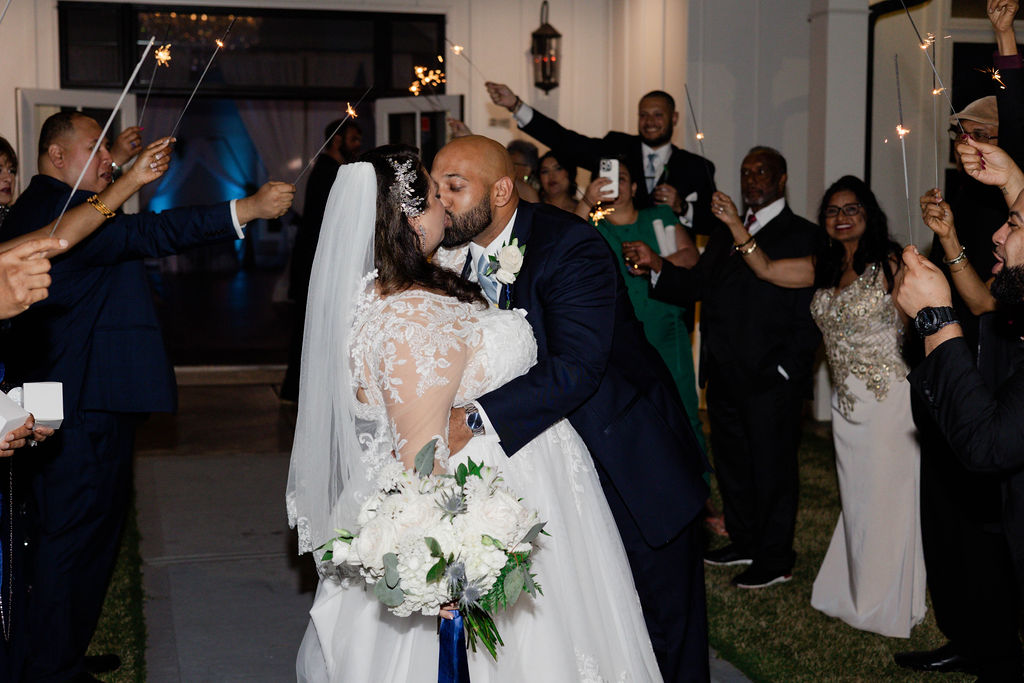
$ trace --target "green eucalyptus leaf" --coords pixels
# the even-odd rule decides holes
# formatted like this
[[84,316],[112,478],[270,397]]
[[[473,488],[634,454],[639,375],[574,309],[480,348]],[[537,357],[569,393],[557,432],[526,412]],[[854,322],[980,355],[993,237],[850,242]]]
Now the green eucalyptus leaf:
[[430,551],[432,557],[440,558],[444,557],[443,556],[442,550],[437,540],[431,537],[425,537],[424,541]]
[[383,579],[388,588],[396,588],[400,580],[397,566],[398,564],[398,556],[394,553],[388,553],[383,556],[383,561],[385,572]]
[[517,566],[505,576],[503,584],[503,589],[505,597],[506,609],[511,608],[519,598],[523,590],[525,582],[525,571],[521,566]]
[[433,583],[438,581],[443,577],[446,567],[446,561],[442,558],[431,567],[426,576],[426,581],[429,583]]
[[414,467],[417,474],[422,477],[429,476],[433,470],[436,447],[436,439],[432,439],[421,448],[416,455],[414,461]]
[[465,464],[460,464],[457,469],[455,474],[456,482],[460,487],[464,485],[468,474],[468,470]]
[[374,592],[379,601],[387,607],[396,607],[402,604],[404,600],[404,592],[397,585],[393,587],[388,586],[385,578],[381,578],[374,586]]
[[526,543],[532,543],[536,537],[540,534],[547,522],[539,522],[531,527],[527,534],[523,538],[521,542]]

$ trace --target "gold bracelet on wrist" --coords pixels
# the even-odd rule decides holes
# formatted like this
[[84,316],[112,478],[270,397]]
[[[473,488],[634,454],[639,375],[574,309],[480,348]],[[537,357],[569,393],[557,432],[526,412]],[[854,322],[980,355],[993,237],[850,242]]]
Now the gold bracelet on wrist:
[[93,196],[89,197],[86,201],[91,205],[106,218],[113,218],[116,214],[112,211],[100,200],[98,195],[94,194]]
[[753,253],[758,249],[758,245],[752,236],[752,238],[746,242],[742,245],[737,247],[736,251],[743,255],[749,255]]
[[742,243],[734,243],[734,250],[739,251],[748,246],[752,242],[754,241],[754,237],[750,236],[748,240],[747,240]]
[[960,252],[955,258],[951,259],[947,259],[943,256],[943,263],[949,266],[955,265],[960,263],[966,260],[966,248],[962,246]]

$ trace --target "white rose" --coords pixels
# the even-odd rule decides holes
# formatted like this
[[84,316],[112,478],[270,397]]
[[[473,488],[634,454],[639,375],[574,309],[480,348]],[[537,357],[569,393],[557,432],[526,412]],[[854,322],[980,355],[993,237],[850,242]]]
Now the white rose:
[[524,257],[522,252],[517,244],[513,243],[502,248],[499,253],[497,258],[499,269],[503,269],[514,276],[521,268],[523,263]]
[[351,547],[349,543],[339,540],[334,540],[332,547],[332,561],[334,564],[339,565],[347,561]]
[[500,267],[495,274],[495,279],[503,284],[508,285],[513,284],[516,278],[516,274],[508,271]]
[[488,497],[473,501],[467,514],[473,519],[472,526],[482,530],[488,535],[500,541],[508,548],[520,540],[526,530],[521,528],[529,516],[528,512],[518,500],[499,487]]
[[394,551],[398,538],[398,528],[394,521],[383,515],[379,515],[365,525],[353,542],[351,551],[359,557],[362,564],[367,568],[379,571],[383,570],[383,555]]

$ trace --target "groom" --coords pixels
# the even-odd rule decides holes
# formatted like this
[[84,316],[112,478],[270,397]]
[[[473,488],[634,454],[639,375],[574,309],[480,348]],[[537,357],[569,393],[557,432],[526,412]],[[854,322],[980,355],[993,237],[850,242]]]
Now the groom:
[[[487,296],[504,307],[525,308],[538,343],[538,363],[526,374],[479,398],[476,403],[452,411],[449,439],[452,453],[459,451],[473,435],[496,434],[509,457],[558,420],[567,418],[589,447],[630,562],[659,667],[666,682],[709,680],[700,514],[709,491],[701,475],[707,467],[663,362],[647,341],[630,305],[614,257],[601,236],[578,217],[550,206],[520,201],[514,187],[512,162],[502,145],[479,135],[454,139],[437,154],[432,169],[446,213],[444,247],[470,244],[463,277],[475,276]],[[515,238],[525,249],[524,260],[501,258],[506,285],[493,279],[485,265]]]

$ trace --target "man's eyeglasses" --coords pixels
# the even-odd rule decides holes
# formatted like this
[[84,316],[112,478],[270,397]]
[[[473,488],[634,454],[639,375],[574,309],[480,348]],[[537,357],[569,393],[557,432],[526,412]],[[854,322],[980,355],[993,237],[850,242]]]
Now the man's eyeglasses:
[[[973,132],[965,131],[965,134],[975,141],[990,144],[995,144],[995,142],[998,138],[998,135],[989,136],[979,132]],[[958,140],[962,134],[958,129],[951,128],[948,132],[950,139],[954,141]]]
[[833,218],[837,216],[842,212],[845,216],[854,216],[859,214],[864,206],[860,203],[850,203],[841,207],[833,205],[830,205],[825,208],[823,213],[826,218]]

